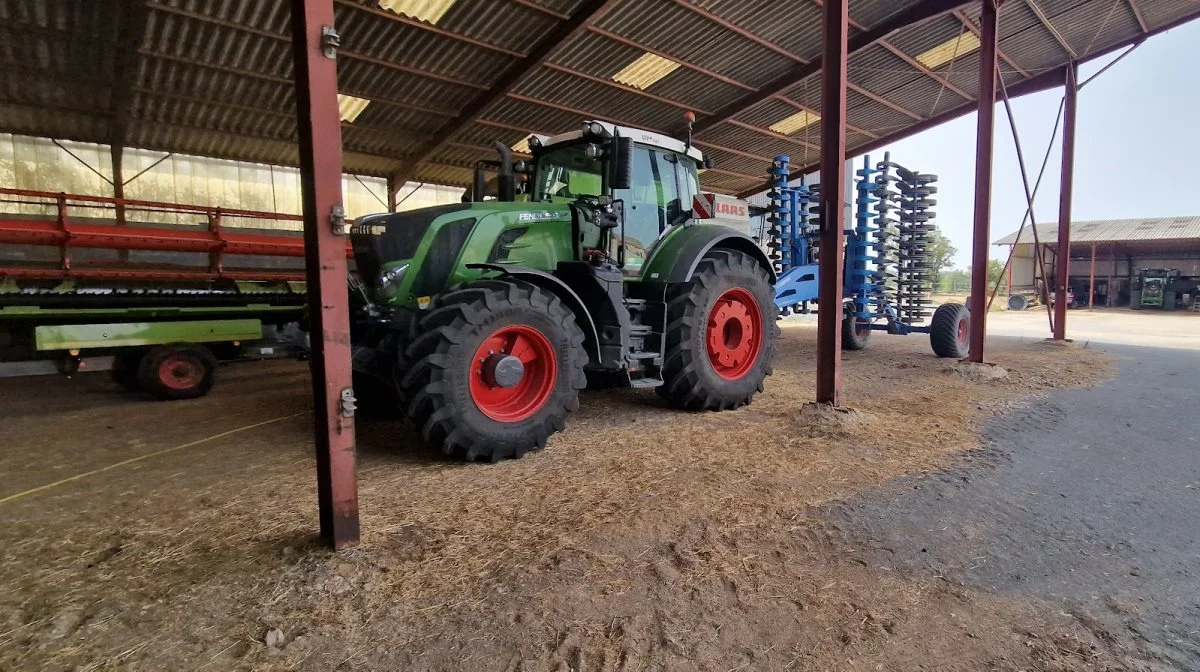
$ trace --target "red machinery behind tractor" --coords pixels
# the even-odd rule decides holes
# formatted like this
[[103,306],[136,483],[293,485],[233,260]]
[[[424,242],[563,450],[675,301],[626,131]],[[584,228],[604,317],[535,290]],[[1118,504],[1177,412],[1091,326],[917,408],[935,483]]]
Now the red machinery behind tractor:
[[[23,373],[44,368],[30,362],[51,363],[67,374],[87,365],[85,356],[111,356],[114,381],[162,399],[188,398],[205,394],[213,383],[218,358],[275,356],[303,343],[302,332],[284,327],[302,322],[305,302],[304,243],[298,232],[269,229],[278,222],[300,222],[298,215],[0,188],[0,204],[29,214],[0,214],[0,372]],[[176,220],[172,225],[152,221]]]

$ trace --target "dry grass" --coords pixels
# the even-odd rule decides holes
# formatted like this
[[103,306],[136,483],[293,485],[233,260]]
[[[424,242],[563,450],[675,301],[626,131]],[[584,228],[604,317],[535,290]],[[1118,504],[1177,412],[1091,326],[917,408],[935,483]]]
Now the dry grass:
[[[790,326],[766,392],[747,408],[723,414],[687,414],[665,409],[653,393],[626,391],[590,393],[564,433],[542,453],[499,465],[450,464],[420,450],[393,451],[409,438],[397,422],[360,426],[363,547],[332,556],[313,543],[312,472],[305,422],[264,428],[6,505],[0,581],[0,670],[46,667],[188,669],[264,668],[299,669],[555,669],[638,669],[674,659],[737,663],[725,647],[707,651],[696,639],[706,620],[738,619],[742,640],[763,639],[743,621],[774,631],[771,620],[802,603],[815,654],[842,655],[852,641],[868,659],[884,639],[900,642],[896,624],[954,598],[925,580],[883,577],[849,561],[821,528],[816,508],[905,474],[935,470],[977,445],[978,422],[1048,388],[1088,384],[1108,371],[1108,359],[1086,350],[1026,346],[995,348],[991,357],[1010,374],[987,382],[950,374],[956,364],[931,357],[925,339],[877,337],[868,351],[846,355],[844,403],[858,412],[852,419],[818,417],[800,407],[813,398],[813,330]],[[296,410],[307,391],[302,371],[286,367],[265,383],[255,373],[199,402],[172,408],[171,433],[194,438],[215,412],[236,408],[248,423]],[[50,442],[71,465],[61,445],[118,410],[116,433],[165,421],[163,404],[125,405],[84,409],[59,425],[65,436],[37,439],[42,423],[15,419],[16,442]],[[798,652],[753,659],[742,669],[783,669]],[[62,478],[60,464],[33,465],[30,483]],[[1026,609],[977,596],[997,618]],[[284,631],[282,648],[261,642],[268,627]],[[95,449],[107,456],[122,448],[99,435]],[[142,452],[163,447],[151,436]],[[68,472],[90,468],[76,460]]]

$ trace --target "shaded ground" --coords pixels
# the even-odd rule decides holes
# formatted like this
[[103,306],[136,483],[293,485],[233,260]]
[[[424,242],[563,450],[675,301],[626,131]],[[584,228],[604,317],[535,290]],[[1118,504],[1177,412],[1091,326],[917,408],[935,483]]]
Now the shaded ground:
[[720,414],[679,413],[662,407],[654,393],[616,391],[588,394],[567,428],[544,452],[499,465],[462,465],[406,446],[412,440],[400,423],[361,423],[359,437],[364,544],[358,549],[333,555],[315,546],[313,467],[304,365],[281,363],[229,367],[211,397],[187,402],[151,403],[115,392],[102,376],[0,381],[0,408],[6,439],[0,447],[0,501],[0,547],[0,669],[603,670],[1039,669],[1064,670],[1119,669],[1122,652],[1043,595],[965,587],[918,568],[894,571],[864,556],[822,512],[834,502],[850,500],[904,475],[938,472],[978,445],[976,420],[1014,408],[1046,389],[1088,383],[1105,374],[1109,359],[1086,350],[997,343],[991,354],[1010,374],[1002,379],[953,374],[957,364],[932,357],[924,338],[882,337],[845,359],[846,403],[862,412],[851,421],[798,414],[813,390],[813,329],[790,326],[766,392],[747,408]]
[[960,467],[934,477],[902,479],[894,486],[835,507],[838,524],[874,567],[942,577],[949,583],[981,588],[999,596],[1048,598],[1095,633],[1129,667],[1200,670],[1200,524],[1200,427],[1193,422],[1193,410],[1200,406],[1200,356],[1188,351],[1124,347],[1115,350],[1128,357],[1119,363],[1118,376],[1094,388],[1059,392],[987,424],[983,435],[987,448],[970,456]]

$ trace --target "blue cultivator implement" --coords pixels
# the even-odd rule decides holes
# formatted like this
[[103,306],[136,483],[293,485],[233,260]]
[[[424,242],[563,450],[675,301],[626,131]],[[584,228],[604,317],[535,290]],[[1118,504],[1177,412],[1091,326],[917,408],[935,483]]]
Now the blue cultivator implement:
[[[968,351],[969,315],[964,305],[951,303],[932,309],[932,235],[936,230],[933,212],[936,176],[914,172],[890,161],[889,154],[874,167],[866,156],[861,169],[857,170],[854,227],[846,230],[842,339],[843,349],[860,350],[866,347],[871,331],[886,331],[892,334],[928,333],[934,353],[942,357],[965,357]],[[818,297],[819,185],[790,184],[789,157],[780,155],[773,161],[765,237],[778,273],[775,302],[782,315],[810,312]]]

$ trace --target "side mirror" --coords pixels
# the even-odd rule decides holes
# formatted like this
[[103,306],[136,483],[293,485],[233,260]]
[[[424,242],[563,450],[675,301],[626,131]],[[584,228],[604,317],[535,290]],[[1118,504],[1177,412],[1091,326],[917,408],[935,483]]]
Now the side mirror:
[[610,162],[610,189],[630,189],[633,185],[634,144],[631,138],[622,137],[618,135],[612,139],[612,150]]

